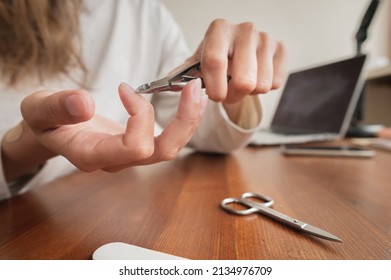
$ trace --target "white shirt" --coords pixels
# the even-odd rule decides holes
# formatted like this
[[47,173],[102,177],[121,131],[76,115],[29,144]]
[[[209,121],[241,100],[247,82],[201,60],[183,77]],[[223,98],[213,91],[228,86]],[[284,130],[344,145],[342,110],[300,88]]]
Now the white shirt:
[[[88,84],[93,88],[89,91],[95,100],[96,112],[118,122],[125,123],[128,116],[119,99],[117,89],[120,82],[126,82],[135,88],[142,84],[164,76],[175,67],[183,63],[191,54],[184,40],[181,30],[165,7],[157,0],[122,0],[116,1],[94,0],[85,0],[89,12],[82,15],[81,20],[81,28],[83,55],[86,65],[89,70]],[[256,128],[250,130],[242,129],[230,121],[221,104],[209,101],[202,121],[189,145],[200,151],[228,152],[246,145]],[[54,92],[66,89],[72,89],[80,87],[69,78],[65,77],[39,86],[26,86],[15,89],[9,89],[0,79],[0,142],[3,138],[5,133],[21,121],[21,116],[19,106],[25,96],[40,89],[46,89]],[[59,156],[48,161],[42,170],[23,187],[18,193],[22,193],[36,186],[68,173],[76,168],[64,158]],[[165,93],[145,96],[155,106],[156,120],[162,126],[173,117],[177,109],[178,93]],[[5,182],[1,159],[0,162],[0,199],[9,198],[11,195],[8,184]],[[158,127],[156,133],[160,132]]]

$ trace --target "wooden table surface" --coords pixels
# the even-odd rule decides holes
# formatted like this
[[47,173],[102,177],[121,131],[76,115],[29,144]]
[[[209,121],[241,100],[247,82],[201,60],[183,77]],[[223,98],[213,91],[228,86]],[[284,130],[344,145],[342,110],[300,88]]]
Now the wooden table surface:
[[[186,153],[175,160],[150,166],[130,168],[115,174],[101,172],[87,173],[77,172],[35,189],[25,194],[0,203],[0,259],[90,259],[94,251],[103,244],[119,241],[192,259],[391,259],[391,153],[379,150],[373,159],[303,157],[287,157],[282,155],[277,147],[269,148],[249,147],[229,155],[215,155],[195,153]],[[262,215],[236,216],[223,211],[218,204],[226,197],[238,196],[247,191],[257,192],[275,198],[274,209],[328,231],[344,240],[343,244],[337,243],[302,234]]]

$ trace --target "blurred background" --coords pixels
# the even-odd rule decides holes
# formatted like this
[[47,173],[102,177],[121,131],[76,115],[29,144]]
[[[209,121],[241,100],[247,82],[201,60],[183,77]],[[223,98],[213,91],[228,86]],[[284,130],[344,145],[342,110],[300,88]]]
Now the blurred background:
[[[216,18],[224,18],[236,23],[248,21],[254,22],[259,30],[268,32],[278,39],[284,41],[288,49],[289,55],[288,71],[290,72],[344,58],[355,54],[356,50],[355,36],[366,10],[370,4],[370,0],[212,0],[183,1],[179,0],[161,0],[167,7],[181,26],[183,30],[191,49],[195,50],[201,40],[210,22]],[[363,45],[362,51],[371,55],[367,70],[371,70],[387,68],[391,55],[391,0],[382,0],[371,23],[367,39]],[[260,97],[263,102],[264,117],[262,125],[266,126],[270,123],[272,114],[277,104],[281,89]]]

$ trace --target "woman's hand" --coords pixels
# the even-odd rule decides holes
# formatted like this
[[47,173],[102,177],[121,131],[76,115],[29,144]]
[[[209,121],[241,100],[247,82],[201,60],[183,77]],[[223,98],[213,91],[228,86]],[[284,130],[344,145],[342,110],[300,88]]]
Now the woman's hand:
[[[286,72],[287,57],[285,47],[281,42],[275,40],[267,33],[257,31],[253,23],[233,24],[225,20],[218,19],[212,22],[196,52],[188,61],[193,62],[198,60],[201,61],[202,73],[207,93],[210,99],[227,103],[236,103],[244,99],[248,95],[252,95],[262,93],[266,93],[271,90],[280,87],[284,80]],[[227,73],[230,77],[229,83],[227,80]]]
[[[24,99],[21,105],[22,114],[24,118],[22,135],[15,141],[4,144],[2,148],[5,155],[6,178],[10,181],[19,175],[15,170],[23,170],[23,162],[40,161],[44,162],[49,157],[56,155],[62,155],[80,169],[86,171],[101,169],[108,171],[116,171],[134,165],[152,164],[161,161],[173,159],[191,138],[199,123],[206,104],[206,99],[201,96],[201,84],[199,79],[188,84],[183,90],[176,116],[167,126],[159,136],[154,137],[154,111],[152,105],[141,96],[137,94],[127,84],[120,84],[119,89],[119,95],[124,106],[130,116],[125,127],[94,113],[94,101],[88,93],[82,90],[68,90],[52,94],[43,91],[32,94]],[[19,168],[12,169],[12,165],[19,164]],[[20,147],[21,142],[29,146],[31,147]]]

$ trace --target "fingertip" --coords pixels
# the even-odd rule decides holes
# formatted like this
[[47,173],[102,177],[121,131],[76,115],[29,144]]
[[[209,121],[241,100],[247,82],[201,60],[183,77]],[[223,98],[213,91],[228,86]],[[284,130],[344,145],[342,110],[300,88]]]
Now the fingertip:
[[128,113],[128,114],[133,115],[138,114],[142,112],[148,112],[149,115],[152,111],[153,113],[153,108],[150,102],[145,99],[142,95],[136,92],[135,91],[129,84],[122,82],[121,82],[118,88],[118,90],[121,101]]
[[194,90],[197,90],[195,91],[200,92],[202,87],[202,82],[201,78],[198,78],[194,80]]
[[201,101],[201,89],[202,83],[200,78],[198,78],[192,81],[192,98],[195,103],[200,103]]
[[79,121],[83,121],[87,120],[91,118],[94,112],[95,106],[92,98],[87,92],[82,91],[78,92],[72,93],[66,96],[65,101],[65,107],[68,113],[72,118],[73,119]]
[[181,98],[179,99],[185,99],[197,104],[200,103],[201,97],[201,87],[202,83],[200,78],[196,78],[198,79],[191,80],[184,86],[181,93]]
[[56,93],[52,93],[47,91],[41,91],[33,93],[25,98],[22,102],[21,107],[22,116],[32,129],[43,130],[50,129],[59,125],[72,124],[88,120],[93,116],[95,108],[94,102],[89,93],[83,90],[65,90]]
[[120,90],[118,91],[129,93],[135,92],[133,88],[128,84],[124,82],[121,82],[119,85],[118,89]]
[[202,91],[202,80],[199,78],[192,80],[183,88],[179,105],[178,112],[181,116],[184,113],[190,115],[194,118],[199,118],[199,116],[202,116],[206,108],[208,100],[208,96]]
[[121,82],[118,87],[118,91],[120,98],[122,102],[127,104],[129,102],[127,102],[129,95],[135,93],[134,89],[128,84],[124,82]]

